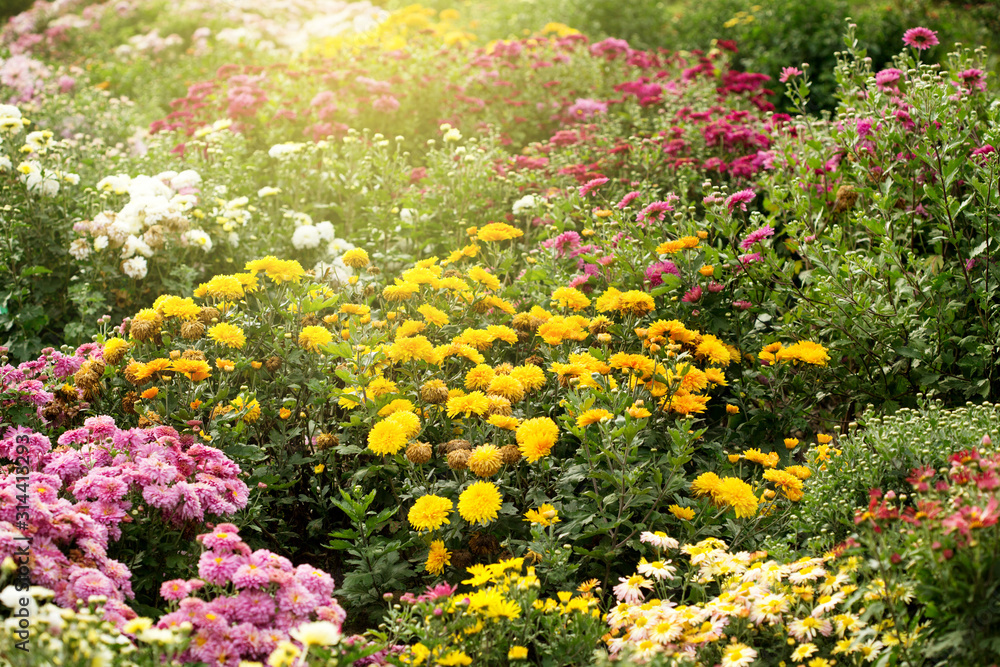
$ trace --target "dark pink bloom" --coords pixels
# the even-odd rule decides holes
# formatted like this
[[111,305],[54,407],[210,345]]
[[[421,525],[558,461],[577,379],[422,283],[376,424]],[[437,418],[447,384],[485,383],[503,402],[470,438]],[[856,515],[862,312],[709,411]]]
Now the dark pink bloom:
[[752,305],[749,301],[743,300],[738,300],[733,302],[733,306],[740,310],[746,310],[751,309]]
[[742,250],[746,250],[753,246],[756,243],[762,240],[770,237],[774,235],[774,229],[768,225],[764,225],[764,226],[752,232],[740,243],[740,247]]
[[743,211],[747,211],[746,204],[750,202],[755,198],[755,192],[751,189],[744,189],[730,195],[726,200],[727,209],[731,214],[737,205]]
[[646,279],[650,282],[651,286],[655,287],[663,284],[662,274],[671,274],[680,278],[680,271],[672,261],[661,261],[654,264],[647,268],[645,272]]
[[919,50],[925,50],[939,44],[936,32],[923,27],[915,27],[908,30],[904,33],[903,40],[905,44]]
[[693,303],[698,301],[702,296],[702,291],[701,287],[696,285],[692,288],[683,296],[681,300],[682,302]]
[[897,90],[897,85],[903,73],[901,70],[894,68],[887,68],[877,73],[875,78],[877,87],[881,90],[886,91],[893,91]]

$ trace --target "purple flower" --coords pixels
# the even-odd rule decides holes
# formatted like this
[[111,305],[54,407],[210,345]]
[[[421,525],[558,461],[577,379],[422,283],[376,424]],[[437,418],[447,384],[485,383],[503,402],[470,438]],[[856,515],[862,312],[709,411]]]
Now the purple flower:
[[764,226],[750,233],[740,244],[740,249],[746,250],[753,246],[756,243],[762,240],[773,236],[776,231],[768,225],[764,225]]
[[729,213],[733,212],[736,206],[739,206],[742,211],[747,211],[746,204],[750,202],[755,198],[755,192],[751,189],[744,189],[732,194],[726,199],[726,203]]
[[905,44],[919,50],[925,50],[939,44],[936,32],[923,27],[915,27],[908,30],[904,33],[903,40]]

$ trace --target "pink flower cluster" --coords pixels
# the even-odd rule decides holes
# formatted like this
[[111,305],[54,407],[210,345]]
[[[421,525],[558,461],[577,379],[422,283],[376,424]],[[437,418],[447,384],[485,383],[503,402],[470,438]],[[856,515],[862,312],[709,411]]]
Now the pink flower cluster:
[[[125,565],[108,557],[109,530],[104,524],[60,494],[63,489],[63,482],[58,475],[30,471],[27,484],[18,484],[17,475],[9,474],[0,480],[0,560],[14,555],[25,543],[18,539],[30,534],[32,557],[30,579],[33,584],[54,590],[56,603],[65,607],[75,607],[79,599],[85,601],[94,595],[106,596],[105,616],[110,621],[120,623],[136,616],[124,601],[132,596],[131,573]],[[29,509],[27,522],[17,515],[17,506],[26,498]],[[8,428],[7,437],[15,436]],[[36,436],[46,441],[45,436]]]
[[[196,538],[206,547],[198,562],[198,579],[166,581],[161,586],[161,597],[177,604],[176,610],[162,617],[156,627],[171,628],[189,621],[193,627],[189,648],[181,658],[183,662],[200,661],[212,666],[235,666],[242,660],[265,660],[280,642],[290,640],[290,632],[301,624],[324,619],[340,627],[347,615],[332,595],[335,581],[328,573],[308,565],[293,566],[289,560],[265,549],[253,551],[240,539],[236,525],[225,523]],[[207,600],[194,596],[199,590],[213,595]]]
[[[241,469],[220,451],[195,442],[191,435],[179,435],[173,428],[162,426],[149,429],[120,430],[110,416],[88,417],[83,427],[63,432],[54,450],[49,438],[26,427],[6,427],[0,439],[0,458],[16,460],[18,446],[27,446],[29,483],[18,485],[15,473],[0,479],[0,560],[13,555],[23,543],[16,538],[32,536],[32,583],[55,590],[57,604],[70,607],[92,595],[104,595],[110,599],[104,614],[115,623],[135,617],[124,601],[133,597],[128,567],[108,556],[108,545],[122,536],[122,525],[135,520],[130,513],[136,500],[158,510],[163,520],[179,525],[187,521],[200,522],[208,516],[230,516],[247,504],[249,490],[238,478]],[[29,507],[27,520],[16,514],[16,507],[25,496]]]
[[[103,349],[100,344],[89,343],[81,346],[71,355],[49,348],[43,349],[40,356],[36,359],[24,362],[15,367],[9,364],[0,365],[0,422],[11,420],[11,413],[16,410],[21,411],[27,407],[33,409],[38,419],[44,423],[48,423],[42,409],[56,397],[46,386],[53,382],[65,380],[77,372],[87,359],[102,359]],[[0,353],[6,352],[6,348],[0,348]]]
[[201,522],[208,516],[230,516],[246,505],[249,493],[246,484],[239,479],[240,468],[219,450],[196,442],[192,435],[180,435],[171,427],[163,426],[147,429],[120,430],[110,416],[87,418],[84,427],[64,432],[58,439],[59,447],[42,461],[43,472],[60,475],[82,507],[107,526],[114,540],[120,536],[119,524],[132,506],[131,498],[140,496],[149,507],[159,509],[164,521],[179,525],[190,521]]

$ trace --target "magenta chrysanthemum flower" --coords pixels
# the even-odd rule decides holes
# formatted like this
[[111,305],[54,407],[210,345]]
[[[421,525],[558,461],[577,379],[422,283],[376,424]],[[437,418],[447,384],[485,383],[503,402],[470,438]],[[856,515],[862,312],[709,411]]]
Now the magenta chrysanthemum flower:
[[673,211],[672,200],[676,200],[676,196],[670,201],[656,201],[649,204],[641,210],[637,216],[637,221],[642,222],[646,221],[654,217],[658,221],[663,221],[666,212]]
[[740,256],[738,260],[743,267],[745,267],[749,264],[762,261],[762,257],[760,253],[753,253],[749,254],[745,254]]
[[906,31],[903,36],[903,43],[918,50],[925,50],[939,44],[936,32],[923,27],[915,27]]
[[581,197],[585,197],[595,190],[609,181],[609,179],[602,176],[590,180],[579,188],[579,193]]
[[747,310],[752,307],[752,303],[748,301],[744,300],[738,300],[733,302],[734,307],[740,310]]
[[802,75],[803,71],[795,67],[784,67],[781,72],[779,79],[780,83],[785,83],[791,78]]
[[975,90],[982,91],[986,91],[985,71],[973,68],[958,72],[957,76],[959,80],[959,84],[967,91],[971,91]]
[[693,303],[698,301],[702,296],[703,292],[701,287],[696,285],[692,288],[683,296],[681,300],[682,302]]
[[218,585],[225,585],[240,566],[243,560],[239,557],[229,554],[225,554],[212,551],[206,551],[201,555],[198,565],[198,571],[199,577],[210,583]]
[[663,284],[662,274],[671,274],[680,278],[680,271],[672,261],[661,261],[654,264],[647,268],[645,272],[646,279],[650,282],[651,286],[655,287]]
[[875,77],[877,87],[883,91],[893,91],[897,90],[897,85],[904,73],[900,70],[895,68],[887,68],[877,73]]
[[726,200],[726,204],[729,214],[733,212],[736,206],[739,206],[742,211],[747,211],[746,204],[750,202],[755,198],[755,192],[751,189],[744,189],[730,195]]
[[740,249],[746,250],[753,246],[756,243],[762,240],[773,236],[776,231],[768,225],[764,225],[764,226],[750,233],[740,244]]

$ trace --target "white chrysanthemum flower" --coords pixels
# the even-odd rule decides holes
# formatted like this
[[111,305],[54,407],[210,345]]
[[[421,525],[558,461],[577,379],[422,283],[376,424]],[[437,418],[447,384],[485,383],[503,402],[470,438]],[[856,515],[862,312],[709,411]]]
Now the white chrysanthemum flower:
[[78,238],[73,241],[70,245],[69,250],[70,255],[76,259],[81,261],[87,258],[91,252],[90,245],[86,239]]
[[341,238],[333,238],[328,245],[328,252],[332,255],[338,256],[357,247],[355,245]]
[[650,544],[659,549],[679,549],[679,542],[662,531],[651,532],[645,531],[640,534],[640,542]]
[[268,152],[268,155],[273,158],[282,159],[295,154],[303,150],[306,144],[297,142],[289,142],[287,143],[277,144],[271,147]]
[[5,104],[0,104],[0,131],[11,134],[21,129],[24,125],[21,112],[17,107]]
[[535,208],[537,205],[537,200],[534,195],[528,194],[514,202],[512,209],[513,215],[518,215],[527,210]]
[[264,198],[277,195],[281,193],[281,189],[277,187],[266,186],[258,190],[257,194],[259,198]]
[[146,259],[140,256],[141,257],[134,257],[123,262],[121,267],[123,272],[130,277],[136,280],[140,280],[146,277],[148,269]]
[[176,195],[170,199],[169,203],[171,207],[181,212],[186,212],[192,209],[198,202],[198,197],[191,194],[187,194],[185,195]]
[[109,238],[105,235],[101,235],[96,237],[94,241],[94,250],[98,252],[108,247],[109,242]]
[[117,195],[122,195],[127,192],[131,179],[129,175],[125,174],[117,174],[119,175],[108,176],[98,181],[96,188],[100,191],[111,192]]
[[10,171],[13,167],[12,161],[6,156],[0,155],[0,172],[5,172]]
[[227,240],[230,246],[238,247],[240,242],[240,236],[236,231],[231,231],[228,235]]
[[154,254],[152,248],[141,238],[134,235],[129,235],[122,248],[122,258],[126,259],[138,254],[146,257],[150,257]]
[[335,237],[335,232],[332,223],[328,221],[322,221],[314,225],[319,235],[322,242],[331,242]]
[[303,225],[296,229],[292,236],[292,244],[296,249],[315,248],[319,246],[320,242],[320,236],[315,226],[309,225]]
[[60,172],[59,175],[63,181],[72,185],[78,185],[80,180],[80,176],[78,174],[66,172]]
[[417,213],[416,209],[404,208],[400,210],[399,214],[402,221],[407,224],[412,224],[416,217]]
[[194,188],[200,185],[202,181],[202,177],[194,170],[189,169],[181,172],[170,179],[169,184],[173,190],[178,191],[188,188]]
[[338,259],[332,262],[318,262],[314,268],[314,272],[317,278],[330,281],[336,283],[346,284],[350,277],[354,275],[353,269],[345,265]]
[[201,247],[203,251],[207,253],[212,250],[213,246],[212,240],[207,233],[200,229],[192,229],[187,231],[183,234],[183,238],[191,245]]
[[175,194],[173,190],[159,179],[145,175],[139,175],[129,181],[127,191],[132,199],[161,198],[167,201]]

